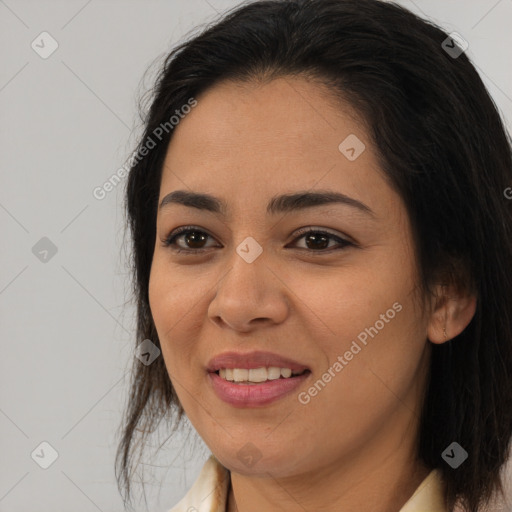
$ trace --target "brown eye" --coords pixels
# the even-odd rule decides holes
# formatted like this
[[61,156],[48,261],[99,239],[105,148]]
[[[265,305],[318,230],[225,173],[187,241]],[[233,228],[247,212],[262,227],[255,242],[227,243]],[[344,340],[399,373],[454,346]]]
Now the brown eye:
[[305,235],[305,239],[307,247],[311,249],[324,249],[328,248],[330,236],[320,233],[310,233]]
[[[164,246],[170,247],[177,253],[187,252],[191,254],[197,254],[203,252],[209,248],[206,245],[208,238],[214,238],[204,231],[194,226],[184,226],[173,231],[166,239],[162,241]],[[355,244],[334,234],[321,230],[308,228],[302,231],[295,241],[304,239],[306,245],[303,249],[311,253],[328,253],[332,250],[338,250],[343,249],[349,246],[355,246]],[[184,246],[176,243],[178,239],[182,239]],[[333,241],[335,242],[334,246],[328,246]]]
[[182,235],[186,244],[188,248],[197,249],[203,248],[203,245],[209,235],[199,231],[189,231]]
[[[177,252],[200,252],[206,248],[205,243],[211,236],[205,232],[193,226],[184,226],[186,227],[179,228],[170,234],[163,242],[163,246],[173,246],[173,249]],[[180,246],[175,247],[177,239],[182,239],[185,245],[184,247]]]
[[309,229],[302,232],[300,236],[294,240],[296,241],[304,238],[306,246],[305,249],[309,250],[312,252],[321,252],[334,247],[329,247],[330,240],[338,243],[338,247],[334,246],[335,249],[341,249],[347,246],[355,245],[354,244],[336,235],[324,231],[312,229]]

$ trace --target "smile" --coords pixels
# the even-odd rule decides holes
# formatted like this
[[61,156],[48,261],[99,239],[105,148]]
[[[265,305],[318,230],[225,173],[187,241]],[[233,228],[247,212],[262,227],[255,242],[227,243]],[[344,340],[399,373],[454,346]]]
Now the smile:
[[[294,376],[290,368],[255,368],[256,376],[248,375],[251,370],[243,369],[222,369],[217,372],[208,373],[213,390],[220,399],[233,406],[241,408],[249,408],[265,406],[283,398],[299,387],[312,374],[308,369]],[[255,382],[251,379],[262,379],[266,379]],[[228,380],[228,376],[233,377],[232,381]],[[276,376],[279,369],[279,376]],[[224,373],[223,377],[220,372]]]
[[233,382],[258,383],[264,382],[270,380],[276,380],[282,378],[289,378],[304,373],[306,370],[301,371],[288,368],[273,367],[263,367],[251,369],[239,368],[222,368],[216,372],[220,377],[228,381]]

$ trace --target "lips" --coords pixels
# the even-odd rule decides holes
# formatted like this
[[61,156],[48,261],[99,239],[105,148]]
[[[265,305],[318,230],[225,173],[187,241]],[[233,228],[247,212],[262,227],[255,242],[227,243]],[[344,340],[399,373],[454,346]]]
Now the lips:
[[254,369],[262,367],[270,367],[289,368],[294,372],[301,372],[305,370],[309,370],[308,366],[292,359],[276,354],[269,352],[259,351],[247,352],[249,353],[226,352],[214,357],[208,362],[207,369],[208,373],[214,373],[221,369],[226,368]]

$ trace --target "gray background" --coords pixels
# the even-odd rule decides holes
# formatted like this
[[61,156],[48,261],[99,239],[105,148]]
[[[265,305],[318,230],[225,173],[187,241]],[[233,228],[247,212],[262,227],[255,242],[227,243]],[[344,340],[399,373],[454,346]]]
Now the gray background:
[[[91,192],[111,177],[130,154],[140,128],[137,112],[137,97],[151,83],[152,71],[141,81],[146,68],[198,25],[213,21],[222,11],[240,2],[223,0],[121,1],[80,0],[42,1],[0,0],[0,43],[3,63],[0,67],[1,157],[0,219],[2,234],[0,282],[0,321],[2,341],[0,404],[0,512],[53,512],[62,510],[115,512],[124,508],[114,480],[113,463],[120,417],[127,394],[129,364],[133,357],[134,309],[129,303],[129,276],[123,242],[122,183],[100,201]],[[469,42],[469,53],[508,125],[512,117],[512,0],[417,0],[397,2],[443,26],[448,32],[457,31]],[[151,455],[165,439],[164,433],[151,444],[143,461],[146,493],[137,510],[165,511],[175,504],[192,484],[209,452],[200,439],[192,433],[199,449],[195,451],[181,436],[166,444],[157,457]],[[30,455],[46,440],[59,454],[49,469],[42,469]],[[30,46],[46,30],[60,45],[54,53],[44,60]],[[46,236],[58,251],[53,255],[46,241],[38,242]],[[50,450],[43,447],[44,457],[50,457]]]

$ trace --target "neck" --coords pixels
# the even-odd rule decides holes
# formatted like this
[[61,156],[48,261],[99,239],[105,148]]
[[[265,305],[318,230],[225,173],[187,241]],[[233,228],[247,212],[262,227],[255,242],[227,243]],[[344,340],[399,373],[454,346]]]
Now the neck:
[[372,512],[395,512],[399,511],[430,472],[429,468],[409,454],[415,453],[415,443],[399,436],[382,446],[382,437],[389,436],[389,432],[381,432],[382,436],[370,442],[361,450],[354,450],[358,457],[345,457],[332,461],[329,465],[313,468],[309,471],[299,474],[282,476],[267,474],[252,476],[231,472],[231,481],[228,495],[227,512],[254,512],[262,510],[271,510],[277,512],[302,512],[306,510],[314,510],[324,512],[351,512],[355,510],[372,510]]
[[[354,488],[352,493],[348,492],[340,495],[338,499],[326,505],[318,506],[312,510],[327,512],[347,512],[355,510],[371,510],[375,512],[396,512],[400,510],[421,483],[428,475],[431,470],[419,463],[411,474],[410,467],[404,482],[398,482],[391,488],[387,489],[385,495],[382,495],[366,481],[362,486]],[[283,512],[303,512],[305,509],[302,501],[294,500],[293,493],[281,488],[279,501],[261,500],[267,504],[268,510]],[[229,488],[226,512],[250,512],[262,510],[261,505],[250,504],[251,497],[244,498],[244,494],[237,492],[238,502],[231,483]],[[289,502],[282,501],[285,496],[291,497]],[[282,507],[276,508],[276,503],[282,503]],[[359,493],[358,499],[353,495]]]

